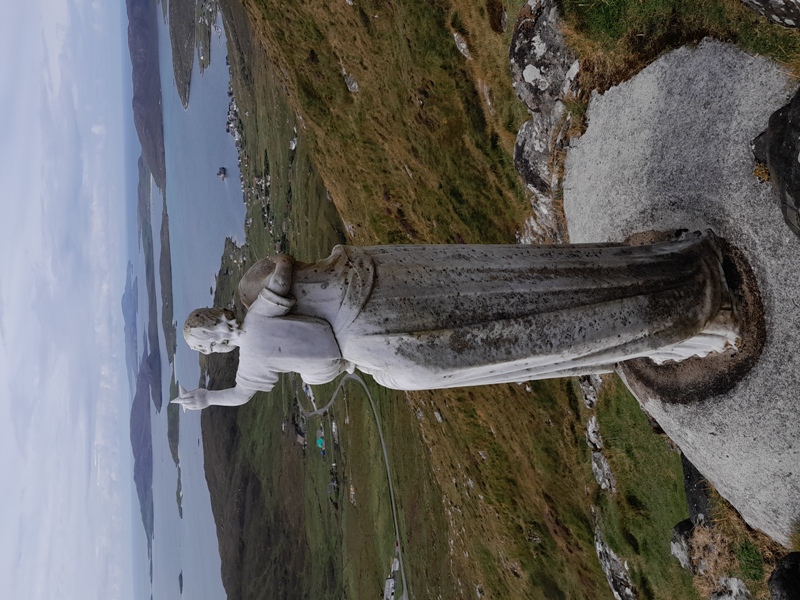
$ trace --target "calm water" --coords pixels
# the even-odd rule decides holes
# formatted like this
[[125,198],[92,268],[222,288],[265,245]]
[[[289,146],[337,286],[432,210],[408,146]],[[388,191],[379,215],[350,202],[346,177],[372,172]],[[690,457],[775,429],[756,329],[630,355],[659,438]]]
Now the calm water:
[[[184,109],[175,90],[168,27],[160,19],[159,46],[163,100],[167,182],[166,198],[169,217],[173,283],[174,317],[178,324],[179,335],[175,364],[177,379],[187,388],[197,387],[199,371],[197,354],[189,350],[180,336],[180,328],[187,314],[196,307],[212,305],[211,288],[218,270],[226,236],[243,243],[245,211],[241,191],[236,149],[232,138],[225,130],[228,101],[227,91],[229,79],[224,35],[213,34],[210,66],[201,75],[196,62],[192,77],[189,109]],[[176,494],[178,471],[172,459],[168,445],[166,408],[172,367],[169,363],[161,335],[164,407],[159,415],[153,410],[151,415],[154,459],[153,485],[155,520],[153,548],[153,596],[155,600],[179,597],[178,576],[183,572],[183,597],[196,599],[225,597],[220,576],[220,561],[216,534],[204,472],[199,412],[181,413],[179,448],[182,486],[183,519],[179,515]],[[152,217],[156,270],[161,249],[160,238],[162,199],[160,191],[153,187]],[[140,260],[140,331],[146,324],[146,301],[144,289],[144,265]],[[222,182],[216,175],[220,166],[226,166],[228,178]],[[161,297],[160,279],[156,276],[159,302]]]

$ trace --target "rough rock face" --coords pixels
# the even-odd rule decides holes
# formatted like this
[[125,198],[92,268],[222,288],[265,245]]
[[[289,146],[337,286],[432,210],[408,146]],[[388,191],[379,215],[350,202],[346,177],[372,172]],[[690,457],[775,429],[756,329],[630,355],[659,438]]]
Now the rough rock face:
[[563,148],[565,132],[570,122],[562,100],[567,93],[575,91],[579,63],[567,48],[558,26],[560,18],[554,0],[530,0],[522,9],[516,23],[511,43],[510,56],[513,85],[518,96],[530,111],[532,119],[523,124],[518,133],[514,156],[515,165],[532,194],[536,221],[529,224],[534,241],[565,241],[566,232],[561,231],[556,212],[552,206],[554,189],[558,186],[559,170],[556,166],[555,153]]
[[518,96],[532,113],[549,113],[556,104],[561,101],[572,84],[577,73],[574,56],[566,47],[563,36],[558,28],[560,18],[554,0],[529,0],[519,14],[512,37],[510,52],[510,57],[513,85]]
[[612,471],[610,465],[604,455],[600,452],[594,451],[596,452],[592,452],[592,470],[596,480],[602,489],[614,493],[616,492],[616,481]]
[[753,151],[757,160],[766,164],[769,169],[771,180],[778,193],[778,202],[785,220],[794,233],[800,236],[800,163],[797,158],[800,153],[800,91],[789,103],[772,114],[766,130],[753,141]]
[[777,564],[770,578],[768,583],[771,596],[771,600],[796,600],[800,599],[800,552],[792,552],[781,559]]
[[800,24],[800,1],[796,0],[741,0],[746,4],[764,16],[782,25],[789,27],[795,27]]
[[150,170],[159,189],[165,190],[166,176],[160,72],[158,57],[157,7],[154,0],[137,1],[133,0],[126,0],[128,19],[128,42],[132,66],[133,94],[132,103],[134,122],[142,149],[142,155]]

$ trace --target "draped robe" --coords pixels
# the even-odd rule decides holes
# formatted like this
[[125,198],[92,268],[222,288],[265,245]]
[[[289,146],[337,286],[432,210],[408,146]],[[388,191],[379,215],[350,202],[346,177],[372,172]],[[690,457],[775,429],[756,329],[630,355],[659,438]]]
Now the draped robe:
[[240,297],[249,310],[242,327],[237,384],[252,390],[270,390],[280,372],[298,372],[307,383],[323,383],[355,368],[374,377],[382,385],[399,390],[430,389],[522,381],[611,371],[618,362],[647,356],[658,363],[721,351],[737,342],[737,329],[721,267],[721,254],[714,234],[704,231],[674,241],[642,246],[611,244],[534,246],[520,245],[405,245],[368,247],[336,246],[328,258],[313,264],[294,263],[290,293],[282,297],[265,288],[274,269],[274,261],[268,257],[255,264],[240,281]]

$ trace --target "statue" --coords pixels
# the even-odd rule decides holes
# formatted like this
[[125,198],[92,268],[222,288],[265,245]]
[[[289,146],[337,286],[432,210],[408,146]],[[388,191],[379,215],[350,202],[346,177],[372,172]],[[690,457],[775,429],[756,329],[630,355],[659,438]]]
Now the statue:
[[643,357],[661,363],[722,351],[737,345],[738,324],[722,268],[720,242],[711,231],[681,235],[670,241],[640,246],[609,244],[533,246],[521,245],[413,245],[366,247],[336,246],[328,258],[313,264],[298,263],[287,255],[263,259],[250,268],[239,284],[240,297],[248,312],[241,324],[224,309],[199,309],[188,315],[183,336],[191,348],[204,353],[240,350],[236,386],[227,390],[183,390],[174,402],[195,410],[211,405],[241,406],[259,391],[270,391],[281,373],[297,371],[308,384],[328,383],[341,373],[361,370],[386,387],[403,390],[431,389],[514,382],[612,371],[617,363]]

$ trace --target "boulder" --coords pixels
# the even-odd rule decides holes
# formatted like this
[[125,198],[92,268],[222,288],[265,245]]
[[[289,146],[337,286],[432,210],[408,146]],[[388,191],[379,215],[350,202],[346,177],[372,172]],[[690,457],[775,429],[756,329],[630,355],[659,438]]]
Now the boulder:
[[800,25],[800,2],[797,0],[741,0],[747,5],[766,17],[779,24],[789,27],[795,27]]
[[793,552],[780,559],[769,579],[768,583],[771,596],[771,600],[800,600],[800,552]]
[[757,160],[767,165],[770,175],[770,179],[778,195],[778,202],[785,221],[796,235],[800,236],[800,163],[798,159],[800,152],[800,91],[792,98],[791,102],[777,110],[770,116],[766,131],[757,137],[752,144],[754,154]]

